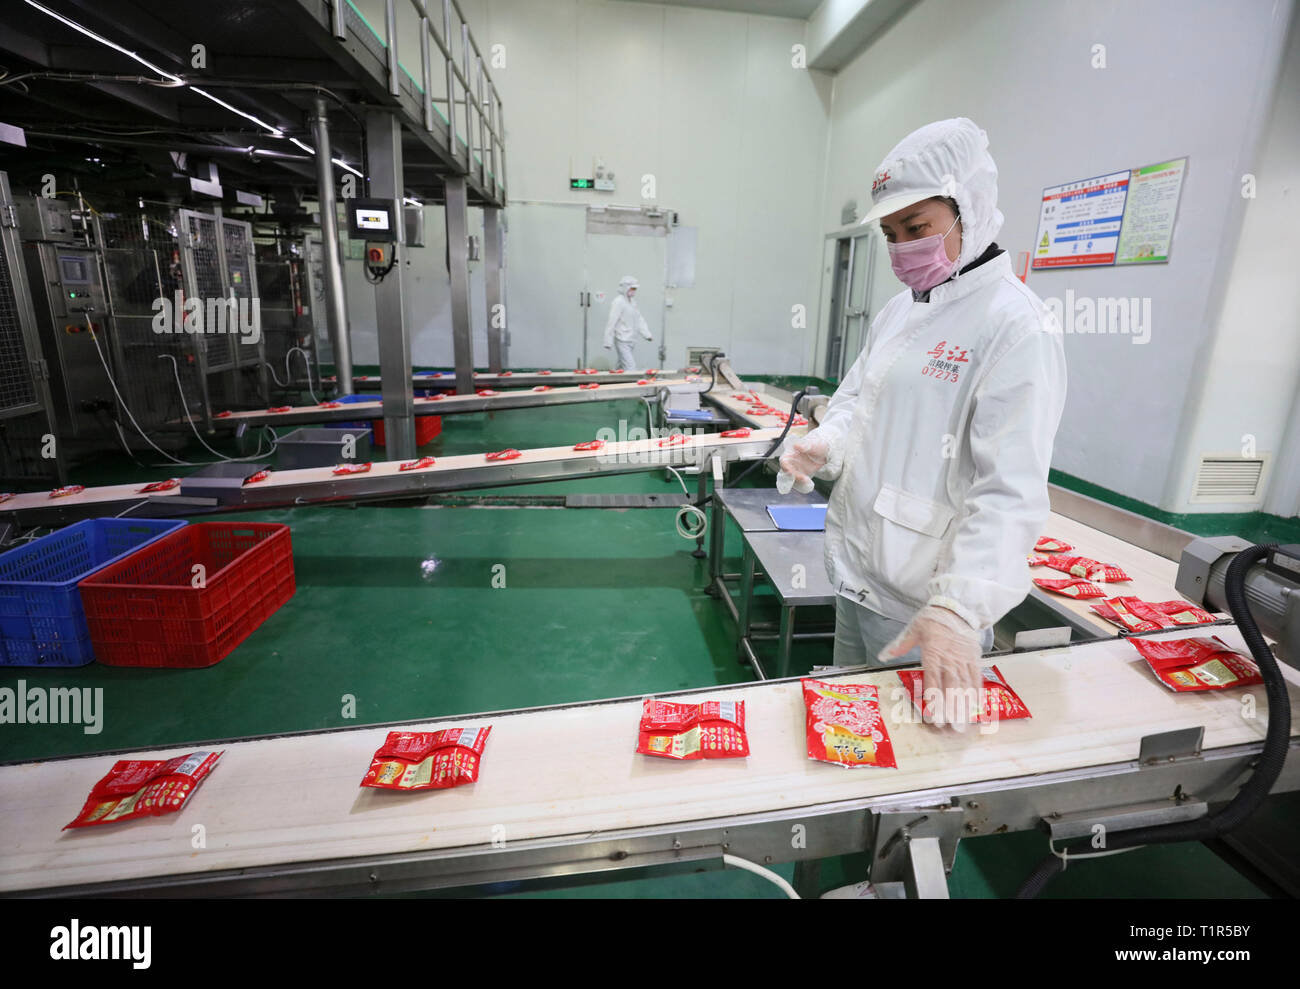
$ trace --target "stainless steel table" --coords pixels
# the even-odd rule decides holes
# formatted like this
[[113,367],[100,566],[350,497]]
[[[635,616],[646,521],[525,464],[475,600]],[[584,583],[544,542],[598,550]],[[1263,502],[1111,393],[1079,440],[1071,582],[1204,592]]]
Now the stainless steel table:
[[[820,493],[780,495],[774,488],[724,489],[715,490],[711,523],[709,562],[712,592],[727,605],[738,625],[738,650],[741,660],[750,663],[760,680],[767,678],[753,645],[756,641],[775,639],[778,644],[777,665],[781,676],[787,675],[794,640],[833,638],[833,631],[794,632],[795,610],[800,607],[834,605],[835,596],[824,570],[824,531],[779,531],[765,509],[770,505],[825,505],[826,497]],[[773,633],[772,624],[752,622],[754,587],[760,571],[772,584],[780,605],[780,621]],[[742,570],[737,574],[722,572],[726,519],[730,516],[741,530],[743,542]],[[739,582],[739,602],[733,601],[729,582]]]

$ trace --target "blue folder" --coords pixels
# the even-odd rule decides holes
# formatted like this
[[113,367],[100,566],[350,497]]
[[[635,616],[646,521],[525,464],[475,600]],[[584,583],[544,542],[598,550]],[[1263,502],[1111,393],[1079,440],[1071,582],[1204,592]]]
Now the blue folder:
[[767,512],[778,530],[821,531],[825,529],[826,504],[812,505],[778,505],[766,505]]

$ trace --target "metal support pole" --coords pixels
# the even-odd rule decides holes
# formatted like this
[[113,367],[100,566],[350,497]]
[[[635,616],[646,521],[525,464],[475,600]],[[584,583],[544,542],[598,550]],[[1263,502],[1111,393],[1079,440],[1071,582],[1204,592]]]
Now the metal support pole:
[[405,226],[403,222],[403,184],[402,125],[393,113],[373,110],[366,117],[368,161],[372,198],[390,200],[397,221],[394,249],[397,262],[375,287],[377,332],[379,349],[387,459],[413,460],[416,451],[410,339],[404,311],[403,288],[403,256],[405,252]]
[[504,229],[500,209],[485,207],[483,211],[484,219],[484,250],[485,294],[487,318],[488,366],[490,373],[500,373],[507,364],[509,343],[507,316],[505,303]]
[[[457,157],[456,145],[457,137],[454,61],[448,55],[445,59],[445,67],[447,83],[447,110],[449,131],[448,142],[448,147],[453,160]],[[448,53],[452,51],[451,28],[451,0],[443,0],[444,8],[443,24],[444,24],[443,42]]]
[[349,328],[337,220],[337,210],[331,150],[325,99],[317,96],[311,121],[315,145],[325,290],[328,330],[333,351],[337,387],[340,394],[353,394]]
[[385,40],[387,59],[387,68],[389,80],[388,89],[390,94],[394,97],[400,97],[401,93],[400,78],[400,69],[397,50],[395,0],[386,0],[385,15]]
[[[461,394],[472,394],[474,390],[473,372],[472,334],[469,303],[468,244],[468,210],[466,176],[448,176],[445,182],[446,206],[446,227],[451,295],[451,310],[456,393]],[[409,391],[410,372],[409,368],[403,380],[407,382]]]

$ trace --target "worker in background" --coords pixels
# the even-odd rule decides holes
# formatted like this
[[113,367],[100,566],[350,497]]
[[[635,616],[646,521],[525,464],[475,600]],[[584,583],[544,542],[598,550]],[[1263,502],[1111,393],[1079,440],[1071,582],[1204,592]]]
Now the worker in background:
[[897,662],[918,646],[926,700],[941,701],[933,721],[958,727],[970,720],[981,683],[981,653],[992,648],[994,623],[1023,600],[1031,585],[1026,559],[1049,518],[1048,471],[1067,386],[1061,329],[1048,307],[1013,274],[1007,254],[992,241],[1004,221],[996,206],[996,170],[985,133],[967,118],[930,123],[898,143],[874,173],[871,210],[861,223],[879,220],[895,274],[907,287],[884,306],[872,324],[863,350],[838,388],[820,424],[781,455],[778,489],[811,491],[813,476],[836,481],[826,517],[826,566],[838,596],[834,665]]
[[634,345],[635,335],[638,331],[648,342],[653,340],[645,319],[636,307],[635,298],[639,285],[638,279],[629,275],[620,280],[618,294],[613,300],[604,336],[604,349],[617,348],[618,364],[622,370],[631,370],[637,366],[634,357]]

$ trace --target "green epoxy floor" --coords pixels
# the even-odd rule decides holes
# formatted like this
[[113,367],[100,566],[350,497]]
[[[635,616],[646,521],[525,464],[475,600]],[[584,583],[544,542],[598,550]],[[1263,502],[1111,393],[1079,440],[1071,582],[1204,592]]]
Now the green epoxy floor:
[[[319,507],[234,515],[236,520],[285,522],[292,530],[298,589],[295,597],[223,662],[208,670],[131,670],[94,666],[62,671],[4,668],[0,685],[103,687],[105,712],[102,734],[85,735],[80,726],[0,725],[0,760],[11,761],[143,746],[178,746],[214,739],[428,718],[750,681],[750,673],[735,661],[734,626],[720,603],[705,595],[706,565],[674,531],[671,511],[490,507]],[[1052,896],[1258,896],[1259,892],[1203,847],[1182,845],[1144,850],[1073,867],[1049,890]],[[638,401],[448,417],[442,435],[420,451],[437,455],[567,444],[594,437],[602,426],[644,426],[644,408]],[[1024,834],[963,841],[950,882],[953,896],[1009,896],[1045,851],[1043,836]],[[747,873],[710,871],[541,892],[493,890],[498,896],[780,897],[776,888]],[[680,491],[678,484],[657,472],[476,491],[479,496],[534,496],[570,493]],[[167,476],[170,470],[137,468],[116,452],[78,464],[71,480],[89,485]],[[823,889],[865,878],[864,855],[824,861],[821,879]],[[831,660],[828,642],[796,645],[795,673]],[[727,538],[728,570],[738,569],[740,540],[733,530]],[[342,717],[345,694],[356,698],[356,718]],[[504,588],[492,587],[495,567],[503,567]],[[789,879],[792,864],[776,869]]]

